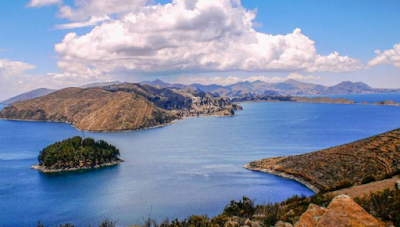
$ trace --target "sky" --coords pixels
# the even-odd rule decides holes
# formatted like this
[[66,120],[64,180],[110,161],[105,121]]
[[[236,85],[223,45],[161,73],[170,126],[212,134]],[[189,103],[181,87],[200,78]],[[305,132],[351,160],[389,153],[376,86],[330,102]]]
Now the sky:
[[262,80],[268,82],[280,82],[290,79],[327,85],[333,85],[343,81],[362,81],[374,87],[385,88],[400,88],[400,0],[338,0],[334,1],[306,0],[177,0],[169,1],[125,0],[1,0],[0,5],[0,100],[40,87],[60,88],[104,81],[120,81],[139,82],[145,80],[161,79],[165,81],[190,84],[197,82],[208,84],[215,83],[224,85],[242,81]]

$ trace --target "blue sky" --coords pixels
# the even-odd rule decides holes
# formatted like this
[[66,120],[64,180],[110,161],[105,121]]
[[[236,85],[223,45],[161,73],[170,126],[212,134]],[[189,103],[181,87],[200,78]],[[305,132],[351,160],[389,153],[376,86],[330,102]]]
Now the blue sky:
[[[270,35],[285,35],[293,32],[296,28],[300,28],[302,34],[315,42],[316,54],[327,56],[336,51],[342,56],[348,56],[361,61],[364,65],[377,56],[375,50],[391,50],[395,44],[400,43],[400,0],[355,0],[351,1],[345,0],[328,1],[310,0],[242,0],[242,6],[247,10],[257,9],[257,13],[255,18],[253,27],[257,32]],[[63,5],[74,7],[74,2],[69,0],[58,4],[51,4],[41,7],[26,7],[31,2],[27,0],[13,0],[11,1],[0,1],[0,59],[6,59],[34,65],[34,69],[23,72],[34,78],[49,73],[64,73],[65,69],[57,66],[57,61],[66,61],[66,56],[71,57],[71,53],[56,51],[54,45],[61,42],[68,33],[75,32],[78,37],[90,33],[95,26],[62,30],[54,29],[55,25],[69,23],[85,21],[87,17],[80,20],[66,16],[60,17],[59,8]],[[321,70],[305,71],[301,69],[286,68],[277,70],[266,67],[262,67],[256,70],[248,70],[238,66],[222,70],[205,68],[197,65],[188,70],[184,67],[163,70],[162,66],[156,73],[143,69],[131,68],[124,73],[119,69],[107,75],[103,71],[100,77],[93,76],[88,82],[95,78],[99,80],[106,80],[121,79],[131,81],[160,78],[169,81],[177,81],[184,76],[191,77],[223,77],[234,76],[246,78],[254,75],[259,76],[284,77],[290,73],[298,73],[302,75],[312,75],[320,78],[315,82],[329,85],[345,80],[366,82],[375,87],[400,87],[400,69],[394,65],[393,61],[379,63],[367,69],[365,67],[338,72],[334,70],[328,71]],[[114,20],[118,20],[129,12],[107,14]],[[14,88],[15,92],[29,88],[26,85],[23,89]],[[96,64],[90,63],[92,67],[105,68]],[[132,8],[133,15],[138,12],[137,8]],[[158,1],[160,5],[171,1]],[[58,82],[56,86],[62,86],[62,82]],[[4,85],[6,80],[0,77]],[[84,79],[76,83],[85,83]],[[8,96],[1,93],[0,97]],[[121,66],[125,68],[126,62]],[[159,67],[157,62],[154,67]],[[73,65],[69,59],[68,63]],[[94,0],[84,0],[89,2]]]

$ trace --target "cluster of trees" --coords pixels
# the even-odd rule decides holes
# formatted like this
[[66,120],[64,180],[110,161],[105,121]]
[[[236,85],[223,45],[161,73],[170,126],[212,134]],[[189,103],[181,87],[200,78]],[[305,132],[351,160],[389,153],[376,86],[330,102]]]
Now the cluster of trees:
[[77,136],[72,138],[56,143],[47,147],[41,151],[38,157],[39,164],[46,167],[51,168],[76,167],[88,166],[92,166],[117,160],[119,160],[120,152],[115,146],[111,145],[106,142],[102,140],[96,141],[92,138],[88,138],[82,139],[82,137]]

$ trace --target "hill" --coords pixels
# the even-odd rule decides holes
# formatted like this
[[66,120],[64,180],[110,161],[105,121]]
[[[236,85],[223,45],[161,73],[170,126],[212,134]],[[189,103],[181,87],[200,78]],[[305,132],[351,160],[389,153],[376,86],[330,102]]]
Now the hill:
[[223,98],[215,98],[208,94],[195,91],[176,91],[166,88],[157,88],[146,85],[124,83],[122,84],[115,84],[98,88],[68,88],[60,90],[45,96],[30,100],[15,103],[3,109],[0,113],[0,118],[16,120],[27,120],[42,121],[65,122],[70,123],[77,128],[81,130],[94,131],[121,131],[142,129],[169,124],[174,120],[189,116],[212,115],[233,115],[238,106],[230,103],[230,100]]
[[252,162],[244,167],[256,171],[266,172],[296,180],[304,184],[316,192],[323,191],[328,191],[365,183],[377,180],[381,180],[394,175],[400,173],[400,128],[389,132],[351,143],[306,154],[301,155],[270,158]]
[[0,104],[5,105],[9,105],[15,102],[28,100],[43,96],[51,93],[55,91],[55,90],[44,88],[39,88],[19,95],[3,101]]

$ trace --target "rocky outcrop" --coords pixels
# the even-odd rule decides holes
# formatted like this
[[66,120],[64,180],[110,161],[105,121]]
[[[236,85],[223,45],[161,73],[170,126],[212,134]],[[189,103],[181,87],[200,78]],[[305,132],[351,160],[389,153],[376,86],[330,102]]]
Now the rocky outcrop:
[[298,224],[294,225],[297,227],[313,227],[317,225],[317,224],[320,220],[322,216],[326,211],[326,208],[318,206],[314,204],[310,204],[306,212],[302,214],[302,215],[299,220]]
[[390,100],[385,100],[387,101],[377,102],[373,103],[373,105],[384,105],[399,106],[400,104],[400,103],[395,102]]
[[[301,155],[270,158],[252,162],[243,167],[251,170],[265,172],[296,180],[307,186],[315,192],[324,191],[330,191],[354,185],[358,185],[370,180],[381,180],[390,176],[400,171],[400,128],[389,132],[351,143],[306,154]],[[336,165],[331,165],[333,160]]]
[[293,226],[298,227],[379,227],[384,225],[371,215],[367,212],[350,197],[345,195],[337,195],[331,202],[327,208],[320,207],[314,204],[310,204],[309,208],[301,217],[299,221]]

